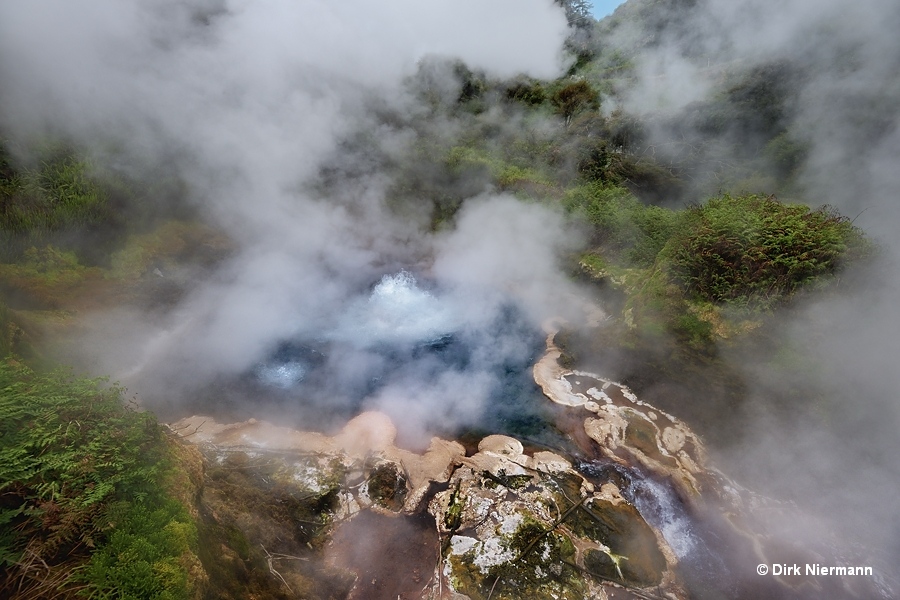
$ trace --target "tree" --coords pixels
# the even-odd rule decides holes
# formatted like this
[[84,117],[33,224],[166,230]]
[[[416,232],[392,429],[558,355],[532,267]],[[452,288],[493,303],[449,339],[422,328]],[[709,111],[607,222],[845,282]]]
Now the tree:
[[557,90],[550,99],[557,110],[565,119],[567,126],[574,115],[581,110],[590,109],[595,109],[599,107],[599,95],[585,80],[580,80],[563,87]]
[[594,21],[591,12],[592,4],[585,0],[556,0],[556,3],[564,8],[568,22],[571,27],[582,28],[590,27]]

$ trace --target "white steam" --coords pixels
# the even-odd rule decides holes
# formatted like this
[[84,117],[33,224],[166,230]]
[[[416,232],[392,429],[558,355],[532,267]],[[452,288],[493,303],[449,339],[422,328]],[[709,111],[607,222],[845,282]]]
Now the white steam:
[[[607,44],[631,49],[644,44],[633,56],[639,78],[622,93],[621,108],[679,119],[696,100],[707,100],[726,75],[770,64],[789,64],[794,70],[785,83],[790,92],[784,111],[788,132],[808,150],[799,172],[799,191],[809,204],[835,206],[880,243],[885,255],[868,273],[845,273],[845,281],[860,291],[819,297],[792,313],[782,333],[823,367],[808,388],[827,390],[831,404],[810,410],[805,398],[774,400],[770,391],[795,386],[797,374],[785,374],[781,380],[767,367],[772,357],[736,356],[726,348],[722,351],[741,366],[753,393],[752,406],[739,414],[741,443],[729,452],[730,467],[750,477],[754,484],[795,499],[800,507],[825,511],[835,528],[863,538],[872,547],[898,555],[900,472],[896,465],[900,424],[899,377],[895,362],[900,354],[900,312],[896,300],[900,287],[900,181],[900,88],[896,74],[900,68],[900,5],[891,0],[864,0],[850,4],[836,0],[701,0],[697,2],[656,3],[663,26],[653,35],[627,24]],[[713,149],[704,159],[715,164],[733,160],[732,148],[739,148],[749,140],[736,136],[726,125],[720,135],[682,128],[677,135],[653,129],[650,147],[694,151],[692,144]],[[793,531],[793,542],[824,535],[824,531]],[[620,17],[639,5],[635,2],[623,7]]]
[[[189,296],[167,315],[150,319],[141,314],[100,317],[86,354],[95,354],[97,370],[129,375],[136,392],[175,397],[221,375],[256,368],[259,376],[283,388],[308,376],[302,364],[286,362],[267,369],[258,363],[279,341],[303,334],[352,345],[329,361],[342,361],[340,379],[362,381],[383,359],[367,350],[381,341],[416,341],[450,331],[475,331],[495,319],[504,302],[519,303],[533,314],[552,309],[545,287],[567,287],[554,262],[565,247],[558,217],[534,206],[518,211],[512,199],[485,197],[457,230],[437,240],[385,209],[386,176],[376,171],[331,192],[314,191],[313,180],[326,162],[340,156],[339,142],[353,131],[372,130],[383,152],[401,155],[412,136],[407,132],[378,130],[367,107],[382,104],[401,111],[421,111],[402,85],[430,57],[461,61],[492,76],[558,77],[565,65],[562,45],[568,31],[563,11],[550,0],[339,2],[316,0],[12,1],[0,5],[0,127],[24,139],[41,132],[69,137],[93,147],[115,149],[97,159],[124,162],[170,156],[199,206],[238,243],[238,251],[209,281],[197,282]],[[459,414],[486,399],[486,370],[440,372],[422,389],[413,370],[383,392],[377,403],[401,407],[422,424],[435,406]],[[450,289],[440,300],[398,271],[405,268],[427,270],[433,261],[435,284]],[[499,352],[521,353],[524,342],[468,337],[487,346],[475,352],[485,360]],[[466,397],[447,393],[466,379],[471,392]],[[369,286],[387,273],[369,297]]]

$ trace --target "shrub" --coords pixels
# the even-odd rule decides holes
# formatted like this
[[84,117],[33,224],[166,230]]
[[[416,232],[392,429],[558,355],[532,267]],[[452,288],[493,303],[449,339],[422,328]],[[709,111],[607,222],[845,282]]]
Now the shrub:
[[542,104],[546,98],[546,94],[540,82],[528,80],[521,80],[515,82],[507,88],[505,93],[508,100],[522,103],[531,106],[536,106]]
[[714,302],[732,302],[765,305],[837,271],[844,261],[866,254],[870,248],[861,231],[847,219],[828,207],[813,210],[803,205],[783,204],[770,196],[748,195],[735,197],[724,195],[685,211],[674,236],[663,251],[672,277],[691,295]]
[[605,251],[622,262],[642,266],[651,265],[672,234],[678,217],[674,211],[660,207],[643,205],[624,187],[604,184],[600,182],[592,182],[581,186],[570,192],[566,200],[569,209],[581,211],[594,228],[594,241]]
[[551,101],[556,108],[558,113],[565,118],[567,124],[575,114],[583,110],[594,109],[599,108],[600,101],[598,93],[585,80],[581,80],[564,86],[554,92],[551,97]]

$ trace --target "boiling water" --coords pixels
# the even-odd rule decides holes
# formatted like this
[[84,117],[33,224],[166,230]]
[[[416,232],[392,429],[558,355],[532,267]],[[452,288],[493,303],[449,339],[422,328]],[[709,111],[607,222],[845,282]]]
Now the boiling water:
[[309,336],[282,341],[241,379],[259,403],[278,403],[281,410],[286,402],[303,414],[305,423],[326,413],[345,418],[362,409],[380,407],[371,400],[381,395],[408,390],[410,409],[428,411],[415,406],[417,396],[422,398],[422,406],[430,396],[447,397],[447,401],[430,399],[448,418],[438,418],[445,433],[468,429],[535,436],[546,429],[546,404],[531,376],[531,366],[543,349],[543,334],[510,302],[473,316],[463,301],[436,289],[426,289],[407,271],[386,275],[365,294],[349,302],[329,325]]
[[427,291],[420,288],[415,278],[408,272],[402,271],[397,274],[384,276],[367,297],[356,300],[339,319],[333,330],[324,333],[324,338],[331,340],[345,342],[361,348],[368,348],[384,345],[415,345],[437,340],[451,333],[460,323],[451,306]]

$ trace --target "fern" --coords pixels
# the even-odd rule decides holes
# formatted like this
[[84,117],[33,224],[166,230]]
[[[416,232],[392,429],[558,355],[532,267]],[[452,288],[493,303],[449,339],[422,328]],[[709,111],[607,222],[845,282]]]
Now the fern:
[[0,567],[0,596],[29,575],[26,567],[19,568],[26,547],[30,559],[53,565],[80,555],[85,558],[93,551],[87,568],[70,573],[63,585],[78,586],[94,597],[173,598],[186,597],[187,575],[179,560],[195,542],[196,530],[184,507],[168,498],[160,484],[170,467],[166,442],[161,429],[152,416],[135,410],[122,402],[122,390],[99,379],[76,379],[64,370],[40,374],[14,364],[0,361]]

